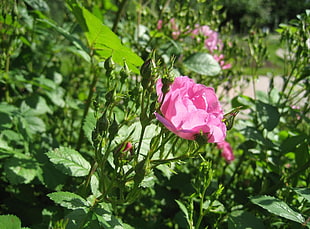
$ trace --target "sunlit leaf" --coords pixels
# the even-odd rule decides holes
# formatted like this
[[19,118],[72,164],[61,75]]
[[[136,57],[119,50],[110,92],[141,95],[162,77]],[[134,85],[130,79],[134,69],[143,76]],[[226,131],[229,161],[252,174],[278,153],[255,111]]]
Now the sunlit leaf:
[[68,175],[78,177],[82,176],[86,176],[89,172],[91,166],[90,166],[89,162],[84,159],[80,153],[73,149],[64,147],[61,147],[50,151],[46,153],[52,163],[54,163],[56,167],[57,168],[64,173]]
[[134,72],[139,73],[138,67],[142,65],[143,60],[133,52],[127,47],[123,45],[118,37],[108,26],[104,25],[102,21],[83,7],[78,4],[75,0],[68,1],[68,2],[78,22],[82,28],[85,33],[90,49],[94,50],[100,60],[105,60],[111,56],[115,63],[123,66],[125,60],[129,68]]
[[13,215],[0,215],[0,228],[3,229],[20,229],[21,227],[21,222],[19,218],[17,216]]
[[85,199],[78,195],[74,193],[68,192],[55,192],[47,195],[48,197],[56,203],[68,209],[84,209],[88,207],[89,207],[89,205],[87,201]]
[[305,220],[303,216],[299,213],[290,208],[286,203],[276,198],[271,196],[264,195],[262,196],[257,196],[250,198],[251,202],[260,206],[265,209],[271,213],[282,217],[299,223],[303,223]]
[[214,76],[219,74],[221,70],[221,68],[217,61],[211,55],[207,53],[199,52],[201,53],[196,53],[191,56],[184,61],[184,65],[189,69],[197,73],[204,75],[210,76]]

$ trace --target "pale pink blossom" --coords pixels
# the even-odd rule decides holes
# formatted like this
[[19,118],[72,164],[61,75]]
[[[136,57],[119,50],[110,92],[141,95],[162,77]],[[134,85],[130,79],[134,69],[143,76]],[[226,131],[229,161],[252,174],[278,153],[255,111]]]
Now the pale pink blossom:
[[228,142],[225,141],[217,143],[217,147],[222,151],[222,155],[228,163],[229,162],[230,162],[234,160],[235,159],[231,145]]
[[169,86],[169,90],[164,97],[162,90],[163,84],[161,79],[157,80],[156,89],[159,102],[162,102],[160,109],[161,113],[155,113],[157,119],[168,129],[177,135],[185,139],[191,140],[195,140],[196,136],[201,134],[205,135],[209,142],[223,142],[226,136],[226,125],[222,122],[223,118],[223,111],[213,88],[201,84],[197,84],[191,79],[186,76],[175,77],[174,82]]

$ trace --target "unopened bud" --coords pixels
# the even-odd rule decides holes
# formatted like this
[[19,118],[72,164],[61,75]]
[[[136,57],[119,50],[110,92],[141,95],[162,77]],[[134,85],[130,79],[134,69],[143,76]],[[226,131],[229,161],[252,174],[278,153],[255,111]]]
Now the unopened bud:
[[149,85],[152,80],[153,76],[153,72],[155,68],[155,64],[153,60],[151,59],[147,59],[141,67],[140,69],[140,73],[142,77],[142,84],[143,88],[147,89]]
[[106,117],[104,113],[98,120],[96,126],[96,128],[100,134],[104,131],[106,131],[108,127],[109,123],[108,119]]
[[124,62],[124,64],[123,68],[120,73],[121,79],[120,79],[122,84],[126,81],[124,80],[130,76],[130,71],[127,64]]
[[162,93],[165,94],[169,91],[169,88],[171,84],[172,84],[174,80],[168,77],[164,77],[163,79],[162,77],[162,85],[163,83],[162,89]]
[[114,89],[111,89],[111,90],[107,92],[105,96],[106,102],[106,106],[110,104],[114,101]]
[[209,138],[208,140],[208,134],[204,133],[201,131],[200,133],[195,135],[195,140],[199,145],[200,146],[204,145],[208,142]]
[[114,120],[110,126],[108,132],[109,130],[109,140],[113,140],[118,132],[118,128],[119,129],[117,121],[116,122],[115,118],[114,116]]
[[107,72],[111,73],[112,69],[113,70],[115,66],[115,64],[112,58],[113,57],[109,57],[109,58],[105,60],[104,64],[104,68],[105,68]]

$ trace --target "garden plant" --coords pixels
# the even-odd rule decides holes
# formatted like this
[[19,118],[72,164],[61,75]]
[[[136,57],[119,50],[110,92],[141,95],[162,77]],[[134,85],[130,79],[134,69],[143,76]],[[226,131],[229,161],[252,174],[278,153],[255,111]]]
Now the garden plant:
[[[310,104],[310,10],[305,8],[292,18],[278,25],[269,33],[262,27],[263,19],[256,24],[250,20],[240,34],[228,16],[227,1],[213,0],[153,1],[131,0],[84,0],[51,1],[45,0],[2,0],[0,4],[0,171],[0,229],[39,228],[62,229],[88,228],[92,229],[107,228],[225,228],[232,229],[255,228],[310,228],[310,150]],[[261,88],[260,81],[262,75],[268,78],[268,84]],[[253,95],[246,94],[249,89]]]

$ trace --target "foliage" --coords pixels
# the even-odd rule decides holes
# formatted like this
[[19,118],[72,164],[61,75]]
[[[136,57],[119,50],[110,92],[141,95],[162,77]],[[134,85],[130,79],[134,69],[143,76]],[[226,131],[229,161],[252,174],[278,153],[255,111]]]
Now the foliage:
[[[226,14],[220,1],[120,1],[82,1],[70,0],[66,2],[37,0],[2,1],[0,20],[0,151],[1,189],[0,228],[222,228],[310,228],[309,216],[310,211],[309,94],[309,34],[310,14],[308,9],[286,24],[281,24],[277,30],[281,38],[279,46],[284,49],[282,75],[269,75],[270,84],[266,93],[256,90],[258,73],[268,58],[268,47],[265,41],[267,35],[258,29],[253,30],[244,38],[232,36],[233,26],[226,22]],[[225,161],[216,145],[182,139],[170,132],[155,119],[154,112],[159,110],[160,103],[157,99],[155,84],[158,78],[164,79],[167,85],[178,75],[188,75],[197,82],[215,88],[223,101],[232,89],[249,84],[254,88],[254,97],[243,95],[242,91],[228,101],[234,110],[227,108],[224,122],[228,125],[227,140],[234,150],[235,160],[230,162]],[[250,75],[243,74],[244,68],[251,68]],[[280,88],[275,82],[279,77],[283,81]],[[223,88],[221,96],[219,88]]]

